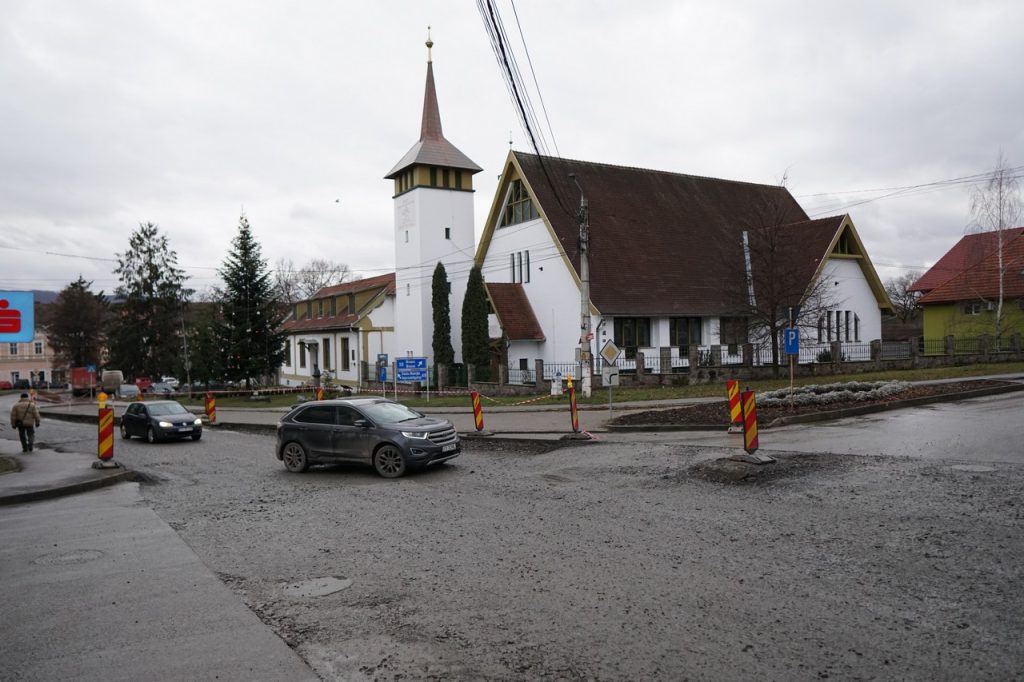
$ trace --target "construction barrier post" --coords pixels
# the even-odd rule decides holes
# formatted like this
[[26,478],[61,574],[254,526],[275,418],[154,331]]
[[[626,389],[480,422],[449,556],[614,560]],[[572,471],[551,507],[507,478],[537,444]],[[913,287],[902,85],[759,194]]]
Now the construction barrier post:
[[318,402],[324,400],[324,392],[323,388],[318,386],[315,391],[315,398]]
[[479,392],[472,390],[471,395],[474,417],[475,427],[478,432],[483,430],[484,424]]
[[205,396],[205,412],[208,418],[209,423],[212,424],[216,423],[216,411],[215,398],[213,392],[207,392]]
[[572,429],[574,433],[579,433],[579,426],[576,396],[576,390],[572,385],[570,376],[568,389],[570,406],[571,420]]
[[108,468],[118,466],[112,461],[113,455],[114,429],[114,409],[106,406],[107,393],[101,392],[97,395],[99,404],[98,415],[98,460],[92,464],[92,468]]
[[744,449],[749,455],[753,455],[757,450],[759,446],[756,407],[756,400],[754,391],[747,390],[741,393],[741,397],[743,418]]
[[730,423],[729,432],[733,433],[741,431],[743,421],[740,400],[739,381],[735,380],[727,380],[727,393],[730,417]]
[[744,449],[746,454],[732,458],[755,464],[765,464],[775,462],[774,458],[765,455],[755,454],[759,446],[759,441],[755,395],[754,391],[748,390],[740,393],[740,401],[742,405]]

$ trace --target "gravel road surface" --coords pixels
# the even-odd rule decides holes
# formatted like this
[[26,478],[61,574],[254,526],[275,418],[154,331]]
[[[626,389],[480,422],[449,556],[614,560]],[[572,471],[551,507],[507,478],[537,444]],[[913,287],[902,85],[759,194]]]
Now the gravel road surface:
[[[210,430],[200,442],[151,444],[117,441],[117,457],[147,475],[144,497],[212,569],[326,680],[721,679],[809,680],[814,679],[1008,680],[1024,677],[1023,468],[1013,463],[986,464],[858,456],[773,452],[780,462],[758,470],[713,462],[732,451],[667,443],[587,443],[555,448],[543,443],[477,442],[452,463],[395,481],[379,479],[369,469],[342,467],[289,475],[273,456],[271,437]],[[94,437],[88,426],[49,422],[45,437],[71,448]]]

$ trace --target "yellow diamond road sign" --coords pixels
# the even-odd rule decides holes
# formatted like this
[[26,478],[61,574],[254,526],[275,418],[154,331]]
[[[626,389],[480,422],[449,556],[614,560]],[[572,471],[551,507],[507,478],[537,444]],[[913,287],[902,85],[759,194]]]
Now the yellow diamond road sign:
[[608,364],[614,364],[622,352],[612,341],[607,341],[603,346],[600,352],[601,355]]

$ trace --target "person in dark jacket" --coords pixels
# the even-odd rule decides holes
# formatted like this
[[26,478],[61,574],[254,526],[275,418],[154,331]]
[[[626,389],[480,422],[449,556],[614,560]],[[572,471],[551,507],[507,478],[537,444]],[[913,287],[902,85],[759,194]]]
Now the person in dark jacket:
[[40,414],[36,404],[32,401],[27,393],[22,393],[19,400],[12,408],[10,417],[12,428],[17,428],[21,442],[23,452],[32,452],[34,447],[34,440],[35,428],[40,427]]

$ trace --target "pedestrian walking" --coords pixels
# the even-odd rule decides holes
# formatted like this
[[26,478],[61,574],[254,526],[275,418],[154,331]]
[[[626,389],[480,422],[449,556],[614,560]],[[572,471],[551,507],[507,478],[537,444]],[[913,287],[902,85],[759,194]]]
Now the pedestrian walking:
[[18,402],[12,407],[10,416],[12,428],[17,428],[23,452],[33,452],[35,429],[40,426],[40,412],[27,393],[22,393]]

